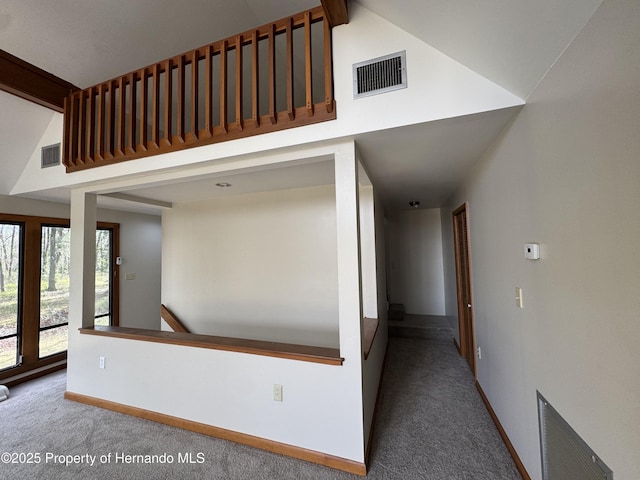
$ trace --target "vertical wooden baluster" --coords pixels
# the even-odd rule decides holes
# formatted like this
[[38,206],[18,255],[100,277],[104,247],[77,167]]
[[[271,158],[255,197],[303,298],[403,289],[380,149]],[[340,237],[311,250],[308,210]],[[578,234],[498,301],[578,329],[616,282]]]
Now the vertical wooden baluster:
[[70,96],[66,96],[64,99],[64,111],[63,118],[64,122],[63,133],[63,147],[62,161],[68,171],[71,164],[69,152],[70,142],[70,138],[71,128],[70,130],[71,119]]
[[308,11],[304,14],[305,62],[306,98],[306,108],[308,116],[310,117],[314,115],[313,91],[312,84],[312,56],[311,33],[311,23],[310,12]]
[[220,53],[220,127],[224,133],[228,133],[227,118],[227,41],[225,40],[221,42]]
[[165,64],[165,89],[164,100],[165,104],[164,121],[164,135],[161,141],[162,146],[167,147],[172,146],[172,67],[172,60],[167,60]]
[[77,93],[70,96],[70,123],[69,146],[69,152],[72,165],[77,166],[77,149],[78,141],[77,143],[78,127],[78,105],[77,107],[78,99],[78,95]]
[[208,45],[205,49],[205,66],[206,70],[205,74],[205,122],[204,129],[199,132],[199,138],[211,138],[213,131],[213,119],[212,96],[213,83],[212,74],[212,65],[213,49],[212,45]]
[[136,143],[136,92],[136,87],[137,77],[135,72],[129,73],[129,98],[128,96],[129,104],[128,111],[129,119],[129,125],[128,140],[125,147],[125,153],[129,155],[135,153]]
[[117,128],[115,156],[119,157],[124,155],[126,129],[125,126],[125,117],[126,113],[125,108],[125,104],[126,100],[125,95],[126,88],[125,77],[121,76],[118,82],[119,97],[118,101],[117,114],[118,119]]
[[259,33],[256,29],[252,34],[252,117],[255,128],[259,127],[260,122],[259,117],[259,65],[258,61],[259,57]]
[[325,104],[327,113],[332,113],[334,108],[333,89],[332,62],[332,49],[331,30],[328,19],[323,17],[324,37],[324,70],[325,78],[324,82],[325,86]]
[[93,87],[88,89],[88,105],[89,109],[88,116],[88,128],[87,141],[88,147],[87,162],[94,162],[95,152],[95,124],[96,126],[95,117],[95,92]]
[[136,147],[137,152],[143,152],[147,150],[148,136],[148,131],[147,127],[148,121],[148,86],[146,69],[142,69],[138,73],[140,80],[139,119],[139,136],[137,148]]
[[178,72],[177,99],[177,133],[176,140],[181,143],[185,143],[185,130],[184,126],[185,114],[185,67],[184,56],[180,56],[178,60],[178,66],[177,64]]
[[287,68],[287,111],[289,120],[295,120],[294,99],[294,89],[293,78],[294,74],[293,65],[293,20],[290,16],[287,21],[286,34],[286,46]]
[[199,128],[198,123],[198,102],[199,92],[198,93],[199,82],[198,51],[196,50],[192,53],[191,62],[191,130],[190,134],[191,136],[191,140],[196,141],[198,137]]
[[104,84],[98,85],[97,110],[97,126],[96,149],[96,153],[95,157],[96,161],[104,160],[105,150],[105,101],[105,93]]
[[114,131],[115,123],[115,94],[114,96],[115,85],[114,81],[108,82],[109,98],[109,104],[107,108],[108,112],[107,131],[105,137],[105,159],[109,159],[113,158],[115,133]]
[[269,32],[268,36],[269,40],[269,109],[269,117],[272,124],[276,124],[277,120],[276,113],[276,88],[275,73],[276,69],[275,48],[275,24],[271,24],[269,28]]
[[78,113],[78,138],[77,155],[76,160],[78,164],[84,163],[86,154],[86,130],[87,128],[85,120],[85,114],[86,110],[85,103],[85,91],[79,92]]
[[152,119],[151,140],[149,146],[150,148],[155,149],[159,148],[160,140],[160,89],[159,85],[160,67],[159,63],[153,66],[152,101]]
[[236,38],[236,100],[236,126],[240,132],[243,130],[243,73],[242,42],[242,36],[238,35]]

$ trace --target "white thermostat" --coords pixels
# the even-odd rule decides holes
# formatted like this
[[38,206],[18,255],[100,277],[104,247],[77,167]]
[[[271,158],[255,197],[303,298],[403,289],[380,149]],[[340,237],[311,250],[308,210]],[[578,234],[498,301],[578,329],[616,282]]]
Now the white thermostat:
[[525,244],[524,250],[526,259],[535,260],[539,259],[540,257],[540,251],[539,244],[535,243],[528,243],[530,244]]

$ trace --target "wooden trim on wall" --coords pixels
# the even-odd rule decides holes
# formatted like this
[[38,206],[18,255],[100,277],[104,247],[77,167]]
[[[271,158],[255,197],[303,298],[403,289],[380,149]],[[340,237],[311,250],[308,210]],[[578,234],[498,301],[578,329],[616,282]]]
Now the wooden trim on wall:
[[515,463],[516,467],[524,480],[532,480],[528,473],[511,442],[500,422],[487,397],[476,379],[475,385],[489,413],[492,418],[503,441]]
[[0,49],[0,89],[22,98],[58,112],[63,113],[64,109],[64,98],[72,92],[79,91],[78,87],[4,51]]
[[72,392],[66,391],[64,395],[65,399],[164,424],[185,430],[226,440],[286,456],[310,462],[362,476],[366,476],[366,464],[312,450],[307,449],[226,429],[131,406],[93,397]]

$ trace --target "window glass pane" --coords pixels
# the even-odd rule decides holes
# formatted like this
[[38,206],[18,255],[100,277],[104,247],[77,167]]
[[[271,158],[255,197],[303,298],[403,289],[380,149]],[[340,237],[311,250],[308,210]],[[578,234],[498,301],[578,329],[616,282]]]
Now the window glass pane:
[[20,259],[21,243],[21,225],[0,223],[0,338],[12,335],[11,337],[0,340],[0,370],[17,365],[18,361],[19,347],[17,338],[18,324],[18,314],[20,275],[21,263]]
[[[48,327],[68,324],[69,298],[70,229],[66,227],[54,226],[42,226],[41,253],[40,324],[40,335],[39,346],[40,358],[63,351],[67,350],[66,328],[58,328],[51,330],[42,330]],[[64,339],[61,338],[64,331]]]
[[56,328],[45,330],[40,332],[40,358],[45,357],[57,353],[63,352],[67,350],[68,336],[68,326],[64,325]]
[[95,283],[96,290],[95,299],[95,325],[110,325],[110,314],[111,294],[110,290],[111,266],[111,230],[98,229],[96,233],[96,260]]
[[11,367],[17,365],[17,351],[17,337],[11,337],[0,340],[0,370]]

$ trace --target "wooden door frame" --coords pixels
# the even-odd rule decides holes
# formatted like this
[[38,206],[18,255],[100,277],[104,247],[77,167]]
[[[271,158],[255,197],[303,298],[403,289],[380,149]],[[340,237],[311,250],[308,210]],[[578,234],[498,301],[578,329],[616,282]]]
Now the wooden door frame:
[[120,322],[120,270],[119,266],[116,262],[116,260],[120,255],[120,223],[97,221],[97,229],[106,229],[112,231],[111,243],[112,241],[111,252],[112,257],[111,262],[111,279],[110,283],[111,295],[111,303],[110,307],[111,311],[111,326],[119,326]]
[[[466,359],[470,366],[475,377],[477,378],[476,371],[476,359],[475,355],[476,349],[474,321],[474,308],[472,278],[472,267],[470,241],[469,218],[469,213],[468,202],[465,202],[452,212],[452,218],[456,279],[459,336],[460,340],[459,346],[460,354]],[[467,307],[466,303],[462,297],[462,287],[460,275],[460,253],[458,243],[458,234],[455,217],[463,212],[465,213],[467,256],[467,266],[469,282],[469,297],[471,306],[469,309],[469,319],[468,326],[464,320],[464,314]],[[472,347],[470,352],[468,346],[469,342]],[[470,342],[467,340],[470,336]]]

